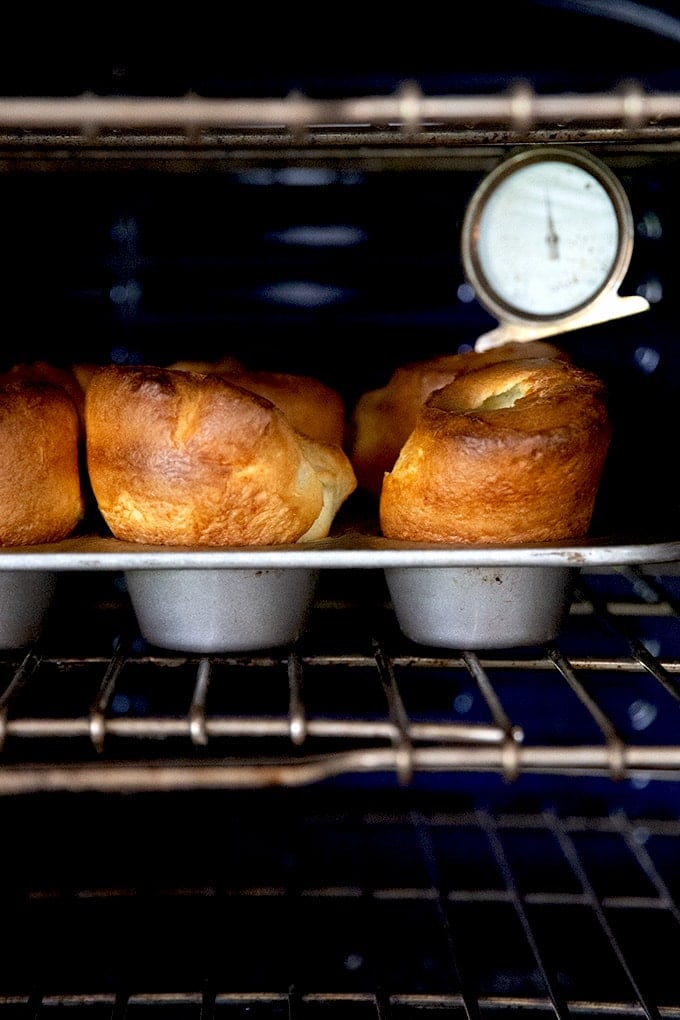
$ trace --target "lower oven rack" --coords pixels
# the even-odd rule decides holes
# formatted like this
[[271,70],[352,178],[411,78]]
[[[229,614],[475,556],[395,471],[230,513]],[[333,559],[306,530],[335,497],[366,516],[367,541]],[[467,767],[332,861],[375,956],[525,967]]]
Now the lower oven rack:
[[[498,811],[489,806],[432,808],[423,797],[372,800],[355,791],[320,803],[275,796],[230,802],[178,801],[166,812],[150,812],[146,799],[139,808],[86,800],[40,802],[38,813],[21,814],[4,852],[3,915],[8,938],[0,978],[0,1016],[193,1017],[361,1018],[507,1015],[508,1010],[540,1016],[678,1017],[680,1008],[675,962],[680,944],[677,860],[680,821],[633,815],[618,807],[601,816],[552,808]],[[51,839],[35,862],[36,837],[48,830]]]

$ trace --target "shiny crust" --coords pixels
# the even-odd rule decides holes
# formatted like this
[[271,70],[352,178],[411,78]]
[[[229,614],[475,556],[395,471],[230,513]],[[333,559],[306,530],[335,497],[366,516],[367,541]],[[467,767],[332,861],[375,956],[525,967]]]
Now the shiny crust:
[[611,436],[604,384],[598,377],[567,362],[553,359],[522,360],[497,363],[461,376],[429,397],[392,471],[385,476],[380,503],[380,526],[387,537],[414,541],[464,543],[524,543],[554,541],[585,536],[588,530]]
[[431,392],[448,384],[461,374],[494,363],[518,358],[551,357],[568,360],[568,356],[553,345],[540,341],[533,341],[526,343],[512,342],[482,353],[472,351],[413,362],[397,367],[384,387],[366,392],[359,397],[352,411],[348,429],[348,450],[359,484],[374,495],[379,495],[385,472],[392,468],[404,443],[415,425],[418,413]]
[[306,541],[326,537],[338,508],[357,485],[349,460],[339,446],[320,443],[300,434],[271,402],[216,375],[144,366],[131,367],[105,366],[93,375],[86,392],[87,462],[92,489],[105,521],[116,538],[136,542],[172,545],[261,545]]
[[267,371],[244,371],[225,375],[232,382],[268,399],[286,415],[294,428],[308,436],[323,442],[342,446],[345,438],[345,404],[339,393],[319,380],[309,376]]
[[345,439],[346,411],[344,401],[339,392],[313,377],[306,375],[260,370],[249,370],[234,358],[227,357],[215,362],[204,362],[180,361],[170,365],[170,369],[195,371],[220,375],[233,383],[268,399],[286,415],[294,428],[310,437],[326,443],[343,445]]
[[0,544],[21,546],[56,542],[71,534],[83,517],[85,508],[79,465],[79,420],[75,405],[64,389],[48,382],[23,377],[18,373],[9,380],[6,375],[0,380],[0,514]]

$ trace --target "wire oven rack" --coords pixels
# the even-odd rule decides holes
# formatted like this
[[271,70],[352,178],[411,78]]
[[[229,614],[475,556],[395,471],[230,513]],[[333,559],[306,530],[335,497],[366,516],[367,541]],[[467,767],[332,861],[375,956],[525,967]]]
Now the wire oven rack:
[[672,563],[659,575],[637,566],[583,570],[565,629],[550,646],[489,652],[425,648],[405,639],[396,624],[380,571],[367,571],[358,586],[356,572],[328,571],[303,639],[295,646],[261,653],[198,655],[150,647],[139,634],[124,593],[111,587],[103,601],[101,576],[61,574],[64,592],[39,644],[0,656],[2,691],[0,698],[0,793],[241,788],[308,785],[344,775],[386,775],[407,786],[418,773],[492,773],[511,781],[524,774],[589,775],[618,779],[680,779],[680,752],[674,720],[680,695],[680,605]]
[[0,97],[0,157],[4,171],[43,172],[46,168],[74,172],[164,165],[164,169],[185,172],[201,160],[224,165],[261,163],[269,159],[294,163],[359,165],[372,170],[387,164],[413,168],[420,162],[451,167],[458,161],[469,167],[492,165],[506,146],[522,143],[581,144],[605,149],[613,160],[640,162],[661,152],[670,158],[680,138],[680,93],[652,90],[633,80],[605,92],[539,94],[528,81],[518,81],[501,93],[430,95],[414,81],[407,81],[393,93],[330,99],[311,98],[297,92],[281,98],[207,98],[192,94],[180,97],[124,97],[87,95],[60,97]]
[[39,798],[29,812],[8,800],[2,889],[5,942],[0,989],[0,1015],[42,1017],[57,1013],[102,1017],[347,1017],[486,1016],[514,1010],[540,1016],[678,1017],[680,1009],[675,962],[680,944],[680,916],[677,866],[679,819],[633,814],[615,805],[600,815],[566,808],[468,805],[460,798],[392,797],[328,790],[321,805],[290,789],[284,799],[270,791],[241,799],[157,801]]

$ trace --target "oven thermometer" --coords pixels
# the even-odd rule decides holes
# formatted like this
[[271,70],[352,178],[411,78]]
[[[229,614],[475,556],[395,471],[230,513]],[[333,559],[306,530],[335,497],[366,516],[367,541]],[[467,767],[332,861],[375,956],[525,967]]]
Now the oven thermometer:
[[482,181],[467,207],[462,228],[462,257],[466,276],[480,302],[498,319],[500,326],[476,339],[475,350],[484,351],[510,341],[529,341],[648,310],[649,303],[640,296],[621,297],[617,292],[628,268],[632,254],[634,230],[629,202],[621,183],[606,165],[589,153],[576,149],[542,147],[520,152],[505,160]]

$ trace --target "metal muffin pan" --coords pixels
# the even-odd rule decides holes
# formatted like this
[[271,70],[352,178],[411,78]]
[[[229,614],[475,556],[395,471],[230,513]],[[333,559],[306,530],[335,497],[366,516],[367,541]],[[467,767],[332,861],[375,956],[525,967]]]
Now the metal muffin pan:
[[593,539],[552,545],[458,546],[396,542],[372,535],[349,533],[303,545],[255,547],[165,547],[138,545],[100,536],[79,536],[46,546],[0,548],[0,647],[20,646],[35,639],[53,595],[54,575],[61,571],[123,571],[142,635],[159,647],[203,653],[249,651],[292,643],[303,634],[320,571],[329,569],[384,570],[397,621],[405,636],[419,643],[454,648],[497,648],[539,643],[556,637],[569,606],[572,583],[581,567],[643,565],[680,562],[680,540],[621,542]]

